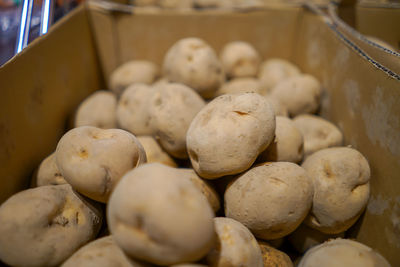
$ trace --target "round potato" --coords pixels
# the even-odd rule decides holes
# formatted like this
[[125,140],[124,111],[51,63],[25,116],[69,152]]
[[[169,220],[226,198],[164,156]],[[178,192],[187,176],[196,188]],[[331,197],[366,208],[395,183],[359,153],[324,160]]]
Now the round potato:
[[206,198],[189,179],[182,179],[175,169],[158,163],[149,163],[141,166],[127,173],[117,186],[111,196],[108,206],[107,216],[109,228],[116,242],[127,255],[159,265],[169,265],[199,260],[210,250],[215,238],[213,220],[213,212]]
[[142,163],[146,162],[146,155],[142,146],[135,136],[126,131],[118,129],[109,129],[105,130],[89,126],[84,126],[68,131],[60,140],[57,146],[56,153],[56,160],[58,168],[65,179],[76,190],[86,196],[97,201],[106,203],[113,189],[121,177],[128,171]]
[[361,267],[371,266],[387,267],[391,266],[385,258],[371,248],[361,243],[351,240],[338,238],[338,239],[331,240],[315,247],[307,251],[307,252],[301,260],[298,266],[301,267],[318,267],[322,266],[327,267],[344,267],[342,266]]
[[80,104],[78,108],[75,116],[74,127],[87,126],[92,126],[105,129],[112,128],[116,128],[116,111],[117,103],[116,96],[112,93],[108,91],[101,90],[96,92],[92,94],[88,97]]
[[274,87],[272,89],[271,93],[271,97],[278,99],[282,104],[287,107],[290,116],[293,117],[301,114],[314,113],[316,112],[319,106],[321,93],[322,92],[321,85],[317,79],[310,75],[306,74],[301,75],[293,76],[279,83]]
[[56,163],[55,152],[53,152],[53,153],[43,160],[39,166],[35,175],[34,180],[33,186],[56,185],[65,184],[67,183],[62,175],[59,170]]
[[178,41],[169,49],[165,56],[163,64],[163,72],[167,79],[172,82],[182,83],[196,90],[202,97],[207,98],[213,97],[216,91],[224,81],[225,77],[222,68],[221,64],[214,50],[204,41],[198,38],[186,38]]
[[112,266],[127,267],[148,267],[148,265],[140,263],[131,259],[126,256],[123,252],[115,243],[112,236],[107,236],[96,240],[89,243],[77,251],[66,261],[60,267],[106,267]]
[[304,138],[304,153],[305,157],[319,150],[330,147],[341,146],[343,142],[343,136],[339,129],[332,123],[320,117],[313,115],[304,114],[299,116],[295,117],[293,121],[295,125],[301,132]]
[[251,169],[238,177],[227,189],[224,196],[225,204],[225,215],[242,223],[251,230],[256,237],[263,239],[276,239],[287,235],[292,232],[297,228],[307,215],[311,207],[313,194],[313,188],[312,181],[309,177],[304,169],[294,163],[286,162],[273,162],[262,164]]
[[110,77],[110,82],[109,86],[112,91],[118,95],[120,95],[126,88],[132,84],[137,83],[152,84],[156,80],[159,75],[159,67],[154,63],[149,61],[143,60],[133,60],[125,63],[120,66],[113,71]]
[[156,162],[164,164],[171,167],[177,167],[177,165],[175,161],[169,156],[169,154],[164,151],[157,142],[152,136],[138,136],[137,138],[142,145],[146,153],[147,163],[156,163]]
[[270,161],[285,161],[290,162],[297,163],[301,161],[303,157],[303,137],[301,132],[297,128],[293,121],[288,118],[280,116],[276,116],[276,121],[275,140],[268,147],[265,151],[260,154],[259,160],[263,162]]
[[277,58],[272,58],[262,62],[259,70],[258,77],[263,88],[266,92],[270,92],[274,86],[275,87],[279,83],[290,77],[300,75],[300,71],[297,66],[290,62],[286,60]]
[[260,54],[257,51],[252,45],[246,42],[242,41],[232,41],[234,42],[227,43],[222,49],[220,57],[223,68],[226,74],[229,78],[246,77],[255,77],[258,73],[261,60]]
[[213,249],[209,253],[207,257],[207,261],[210,267],[241,266],[242,267],[263,267],[263,261],[260,248],[251,232],[243,225],[239,222],[229,218],[222,217],[214,218],[215,229],[218,237],[218,239]]
[[190,159],[193,167],[200,176],[204,178],[213,179],[228,175],[242,172],[249,168],[254,162],[259,154],[266,149],[273,140],[275,131],[275,115],[271,104],[261,95],[254,93],[245,93],[243,94],[229,94],[220,96],[216,98],[200,111],[193,120],[187,133],[187,147]]
[[123,129],[127,130],[135,135],[152,135],[154,131],[150,124],[150,119],[149,108],[150,100],[155,93],[155,90],[151,86],[144,84],[133,84],[128,87],[122,94],[118,104],[116,113],[118,125]]
[[271,246],[267,243],[262,241],[258,241],[258,243],[260,247],[263,259],[264,267],[293,267],[293,264],[289,256],[285,253]]
[[0,207],[0,259],[5,263],[12,266],[57,266],[72,254],[81,246],[93,239],[97,234],[100,228],[102,220],[102,214],[99,208],[91,205],[84,198],[73,191],[70,185],[66,184],[62,185],[48,185],[22,191],[14,195],[4,202]]
[[243,93],[252,92],[257,93],[263,95],[260,84],[258,80],[254,78],[237,78],[224,83],[217,91],[215,96],[219,96],[225,94],[230,94]]
[[324,149],[316,152],[310,156],[303,162],[302,166],[307,172],[313,181],[314,189],[313,206],[310,213],[305,222],[308,226],[327,234],[336,234],[344,231],[354,224],[359,217],[366,206],[369,198],[370,188],[370,168],[368,162],[361,153],[354,149],[346,147],[338,147]]
[[151,98],[149,103],[150,125],[155,131],[154,135],[164,150],[174,157],[183,159],[188,158],[186,146],[186,134],[190,124],[196,115],[205,105],[204,100],[192,89],[182,84],[171,83],[163,86],[159,86],[155,88],[156,91]]

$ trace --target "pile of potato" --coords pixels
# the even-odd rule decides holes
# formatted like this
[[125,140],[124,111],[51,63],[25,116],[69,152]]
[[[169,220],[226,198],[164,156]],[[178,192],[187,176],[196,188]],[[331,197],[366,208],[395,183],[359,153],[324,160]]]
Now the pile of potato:
[[33,177],[32,188],[15,194],[0,206],[0,259],[11,266],[199,266],[238,267],[293,266],[293,259],[300,266],[390,266],[385,259],[372,249],[355,241],[344,239],[345,233],[358,219],[367,205],[370,191],[370,167],[363,155],[355,149],[343,146],[343,135],[333,123],[315,115],[319,109],[322,86],[315,77],[301,72],[297,66],[283,59],[271,58],[263,61],[256,49],[249,43],[237,41],[226,44],[219,56],[203,39],[185,38],[175,43],[166,54],[161,68],[151,62],[140,60],[130,61],[117,68],[110,77],[109,90],[95,92],[84,100],[75,113],[74,126],[59,141],[55,152],[42,161]]

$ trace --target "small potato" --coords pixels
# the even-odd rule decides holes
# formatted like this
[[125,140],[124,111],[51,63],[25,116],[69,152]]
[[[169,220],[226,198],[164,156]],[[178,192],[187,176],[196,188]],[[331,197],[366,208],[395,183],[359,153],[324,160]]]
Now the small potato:
[[55,156],[55,152],[53,152],[53,153],[43,160],[39,166],[37,171],[36,173],[36,177],[34,177],[35,183],[34,181],[34,186],[55,185],[65,184],[67,183],[57,167]]
[[304,138],[304,153],[305,157],[319,150],[330,147],[341,146],[343,142],[343,136],[339,129],[332,123],[318,116],[305,114],[306,115],[302,115],[296,116],[293,120],[296,126],[301,132]]
[[241,266],[242,267],[263,267],[263,261],[260,248],[251,232],[241,223],[232,219],[223,217],[214,218],[215,229],[218,237],[218,239],[213,249],[209,253],[207,257],[207,261],[210,267]]
[[303,138],[302,134],[293,122],[293,121],[288,118],[280,116],[276,116],[276,122],[275,139],[264,152],[261,153],[258,159],[263,162],[270,161],[285,161],[290,162],[297,163],[301,161],[303,157]]
[[339,147],[324,149],[314,153],[303,162],[302,166],[307,172],[313,181],[314,187],[313,205],[309,215],[305,221],[306,225],[327,234],[336,234],[345,231],[354,224],[359,217],[366,206],[369,198],[370,188],[370,168],[368,162],[361,153],[354,149],[346,147]]
[[86,196],[97,201],[106,203],[110,194],[121,177],[128,171],[142,163],[146,162],[146,155],[142,146],[135,136],[126,131],[118,129],[111,129],[105,130],[89,126],[84,126],[68,131],[60,140],[57,146],[56,153],[56,160],[58,168],[65,179],[76,190]]
[[159,75],[159,67],[154,63],[149,61],[143,60],[133,60],[125,63],[120,66],[113,71],[110,77],[110,82],[109,86],[112,91],[118,95],[121,95],[126,88],[132,84],[137,83],[152,84],[156,80]]
[[342,233],[331,235],[325,234],[317,230],[311,228],[307,226],[303,223],[292,233],[289,235],[288,240],[292,245],[298,252],[303,253],[307,251],[307,250],[328,240],[340,237],[344,237],[344,233]]
[[112,266],[127,267],[147,267],[149,264],[143,264],[128,258],[123,252],[115,243],[112,236],[107,236],[96,240],[89,243],[77,251],[66,261],[60,267],[108,267]]
[[271,104],[274,110],[276,116],[281,116],[288,117],[289,115],[287,107],[283,105],[282,104],[278,99],[273,98],[269,96],[265,96],[266,98]]
[[210,183],[204,180],[200,177],[197,174],[193,169],[177,168],[179,169],[176,169],[179,173],[185,177],[186,177],[192,181],[195,186],[200,190],[207,199],[214,212],[217,212],[220,208],[220,202],[218,194]]
[[156,162],[164,164],[171,167],[177,167],[177,165],[175,161],[169,156],[169,154],[164,151],[157,142],[152,136],[138,136],[137,138],[142,145],[146,153],[147,163],[156,163]]
[[99,207],[93,206],[82,197],[77,194],[67,183],[63,185],[52,185],[39,187],[22,191],[14,195],[4,202],[0,207],[0,259],[5,263],[12,266],[57,266],[72,254],[80,247],[94,238],[97,234],[100,228],[102,220],[102,214]]
[[232,174],[243,172],[253,164],[260,152],[264,151],[273,140],[275,129],[275,117],[273,109],[271,105],[265,98],[258,94],[254,93],[246,93],[242,94],[230,94],[219,96],[209,103],[196,116],[193,120],[187,133],[187,146],[190,159],[194,169],[202,178],[213,179]]
[[225,202],[225,215],[242,223],[251,230],[256,237],[263,239],[276,239],[287,235],[292,232],[297,228],[307,215],[311,207],[313,194],[313,188],[312,181],[304,169],[294,163],[286,162],[271,162],[254,167],[237,178],[227,189],[224,196]]
[[284,267],[293,267],[293,264],[289,256],[285,253],[271,246],[267,243],[262,241],[258,241],[258,243],[260,247],[263,259],[264,267],[277,267],[275,266]]
[[277,58],[272,58],[262,62],[259,70],[258,77],[262,86],[266,92],[270,92],[277,84],[291,77],[295,76],[300,75],[300,71],[297,66],[290,62],[286,60]]
[[237,78],[223,84],[218,90],[215,95],[218,96],[225,94],[230,94],[243,93],[252,92],[257,93],[263,95],[260,84],[258,80],[254,78]]
[[166,78],[171,82],[182,83],[196,90],[202,97],[207,98],[213,97],[216,91],[224,81],[225,79],[221,64],[215,52],[205,41],[198,38],[186,38],[178,41],[168,50],[165,56],[163,64],[163,72]]
[[211,248],[215,239],[213,220],[214,214],[206,198],[189,179],[182,179],[175,169],[158,163],[149,163],[141,166],[127,173],[118,184],[112,194],[108,205],[107,220],[110,230],[116,242],[127,255],[159,265],[170,265],[187,262],[191,262],[201,259]]
[[342,267],[346,266],[357,267],[364,267],[368,266],[375,267],[390,267],[390,265],[385,258],[371,248],[359,242],[347,239],[342,239],[338,238],[338,239],[331,240],[308,250],[299,263],[298,267]]
[[260,54],[257,51],[252,45],[246,42],[242,41],[236,41],[226,44],[222,49],[220,57],[223,68],[226,74],[229,78],[246,77],[256,77],[257,73],[258,73],[261,60]]
[[112,128],[116,128],[116,111],[117,103],[116,96],[112,93],[108,91],[101,90],[94,93],[88,97],[80,104],[78,108],[75,116],[74,127],[87,126],[92,126],[105,129]]
[[301,114],[314,113],[316,112],[318,108],[320,103],[321,90],[321,85],[317,79],[312,76],[307,74],[304,74],[291,77],[279,83],[274,87],[273,87],[270,96],[277,99],[287,108],[290,116],[293,117]]
[[154,135],[159,142],[163,149],[173,156],[182,159],[188,158],[186,147],[186,134],[190,124],[196,115],[205,105],[205,101],[192,89],[182,84],[171,83],[163,86],[157,86],[149,102],[150,125],[155,130]]
[[122,94],[119,100],[116,113],[117,117],[118,124],[121,128],[130,132],[136,135],[152,135],[154,131],[150,124],[150,119],[149,108],[150,100],[155,93],[155,90],[151,86],[144,84],[133,84],[128,87]]

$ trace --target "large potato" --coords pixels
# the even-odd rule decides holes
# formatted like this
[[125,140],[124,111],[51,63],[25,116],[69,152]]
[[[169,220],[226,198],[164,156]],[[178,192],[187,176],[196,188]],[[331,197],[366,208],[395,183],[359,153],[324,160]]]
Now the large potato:
[[177,167],[177,165],[175,161],[169,156],[169,154],[164,151],[157,142],[152,136],[138,136],[137,138],[142,145],[146,153],[147,163],[156,163],[156,162],[164,164],[171,167]]
[[390,267],[390,265],[385,258],[371,248],[359,242],[351,240],[338,238],[324,243],[309,250],[307,252],[299,263],[298,267],[342,267],[346,266],[357,267]]
[[260,248],[256,240],[250,231],[241,223],[232,219],[223,217],[214,218],[215,228],[218,238],[218,239],[213,249],[208,253],[207,260],[210,267],[240,266],[243,267],[263,267],[263,261]]
[[256,237],[263,239],[276,239],[287,235],[295,230],[301,223],[307,215],[311,207],[313,195],[313,188],[312,181],[304,169],[294,163],[286,162],[271,162],[254,167],[237,178],[227,189],[224,196],[225,202],[225,215],[242,223],[251,230]]
[[254,47],[250,44],[246,42],[242,41],[232,41],[234,42],[227,43],[222,49],[220,57],[223,68],[226,74],[229,78],[246,77],[254,77],[258,74],[259,67],[261,60],[261,56]]
[[34,181],[33,186],[37,186],[52,185],[66,184],[67,183],[62,175],[59,170],[56,163],[55,152],[53,152],[53,153],[44,159],[39,166],[33,178]]
[[133,84],[128,87],[122,94],[119,100],[116,113],[118,125],[122,128],[136,135],[152,135],[154,131],[150,124],[150,119],[149,108],[150,100],[156,91],[151,86],[144,84]]
[[307,156],[317,151],[325,148],[337,146],[341,146],[343,142],[343,136],[339,129],[332,123],[320,117],[313,115],[304,114],[295,117],[293,121],[298,129],[300,130],[304,138],[304,155]]
[[314,113],[316,112],[319,106],[321,93],[322,92],[321,85],[317,79],[310,75],[306,74],[301,75],[293,76],[279,83],[274,87],[272,89],[271,93],[271,97],[278,99],[281,103],[287,107],[290,116],[293,117],[301,114]]
[[259,70],[258,77],[262,86],[266,92],[270,92],[277,84],[283,81],[288,78],[299,75],[300,71],[297,66],[290,62],[286,60],[277,58],[272,58],[262,62]]
[[202,177],[211,179],[244,171],[253,164],[260,152],[264,151],[273,140],[275,129],[275,117],[273,109],[270,103],[261,95],[254,93],[245,93],[243,94],[223,95],[216,98],[212,101],[198,113],[192,122],[187,133],[187,147],[190,159],[195,170]]
[[215,238],[213,220],[213,212],[206,198],[189,179],[182,179],[175,169],[158,163],[149,163],[141,166],[127,173],[121,180],[112,194],[108,206],[107,219],[109,228],[117,243],[127,255],[159,265],[169,265],[199,260],[210,250]]
[[3,262],[13,266],[57,266],[72,254],[80,247],[94,238],[100,229],[102,217],[99,207],[95,207],[90,204],[84,198],[73,191],[70,185],[55,185],[43,186],[19,192],[11,197],[0,206],[0,258]]
[[112,93],[108,91],[101,90],[94,93],[85,99],[79,106],[76,113],[75,118],[74,125],[75,127],[86,126],[92,126],[105,129],[110,128],[116,128],[116,113],[117,101],[116,96]]
[[159,74],[159,67],[152,62],[144,60],[133,60],[125,63],[120,66],[113,71],[110,77],[110,82],[109,86],[112,91],[118,95],[122,94],[125,89],[132,84],[137,83],[151,84],[156,80]]
[[172,82],[182,83],[196,90],[202,97],[207,98],[213,97],[215,92],[223,82],[225,79],[221,64],[215,52],[205,41],[198,38],[186,38],[178,41],[168,50],[165,56],[163,64],[163,72],[167,79]]
[[258,241],[262,254],[263,259],[264,267],[293,267],[293,264],[289,256],[285,253],[271,246],[267,243],[262,241]]
[[115,243],[112,236],[107,236],[96,240],[89,243],[74,253],[68,260],[63,263],[61,267],[110,267],[114,266],[123,267],[146,267],[149,265],[140,263],[131,259],[126,256],[123,252]]
[[182,84],[171,83],[163,86],[157,86],[154,93],[149,102],[150,125],[155,130],[154,135],[159,142],[163,149],[173,156],[179,158],[184,159],[188,157],[186,147],[186,134],[190,124],[196,115],[205,105],[205,101],[192,89]]
[[368,162],[361,153],[354,149],[346,147],[338,147],[324,149],[316,152],[310,156],[303,162],[302,166],[307,172],[313,181],[315,193],[313,199],[313,204],[311,212],[305,221],[307,225],[324,233],[331,234],[336,234],[344,231],[354,224],[359,217],[366,206],[369,198],[370,188],[370,170]]
[[118,129],[109,129],[105,130],[94,127],[85,126],[69,130],[60,140],[57,146],[56,153],[56,160],[58,168],[65,179],[77,191],[88,197],[101,202],[107,202],[110,194],[119,180],[126,172],[142,163],[146,162],[146,155],[142,146],[135,136],[126,131]]
[[303,138],[302,134],[293,122],[293,121],[288,118],[280,116],[276,116],[276,121],[275,140],[271,143],[265,151],[260,154],[259,160],[264,162],[269,161],[285,161],[290,162],[297,163],[301,161],[303,157]]

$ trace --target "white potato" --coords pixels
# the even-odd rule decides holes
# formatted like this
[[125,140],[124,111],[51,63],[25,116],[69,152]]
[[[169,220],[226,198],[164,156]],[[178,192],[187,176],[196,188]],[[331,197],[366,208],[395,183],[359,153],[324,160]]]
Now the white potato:
[[259,70],[258,77],[262,86],[266,92],[270,92],[277,84],[291,77],[299,75],[300,71],[297,66],[290,62],[286,60],[277,58],[272,58],[262,62]]

